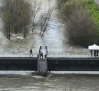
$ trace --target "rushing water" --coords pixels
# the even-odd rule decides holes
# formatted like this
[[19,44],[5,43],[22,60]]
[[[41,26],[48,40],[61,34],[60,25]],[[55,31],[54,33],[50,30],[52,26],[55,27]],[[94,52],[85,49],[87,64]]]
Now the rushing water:
[[[59,23],[59,19],[57,17],[57,5],[56,0],[50,0],[50,3],[49,0],[37,0],[38,2],[41,1],[42,5],[42,6],[38,14],[38,17],[36,19],[38,20],[39,19],[39,15],[42,13],[46,12],[49,8],[50,5],[50,8],[55,7],[56,9],[54,10],[49,23],[49,26],[44,34],[44,35],[41,39],[39,32],[40,34],[40,30],[39,28],[35,29],[34,34],[30,33],[29,34],[27,38],[28,39],[17,38],[16,40],[15,38],[11,40],[10,41],[6,39],[3,35],[2,30],[2,21],[0,24],[1,25],[0,30],[1,30],[0,33],[0,52],[5,52],[9,53],[8,52],[12,53],[14,52],[18,53],[16,52],[20,53],[27,52],[32,48],[33,48],[33,51],[38,51],[39,46],[48,46],[48,50],[50,51],[54,51],[52,52],[56,51],[60,52],[61,51],[66,51],[70,50],[71,46],[72,47],[72,51],[83,51],[84,49],[80,47],[73,46],[69,44],[68,43],[66,37],[64,35],[64,26],[60,21]],[[32,1],[34,0],[30,0],[28,1]]]
[[0,91],[99,91],[99,75],[90,75],[86,74],[88,75],[82,74],[84,75],[74,74],[68,74],[64,75],[60,74],[62,75],[52,74],[52,73],[45,78],[40,76],[35,76],[28,73],[30,72],[25,73],[27,72],[20,72],[20,73],[15,75],[15,74],[9,75],[11,74],[7,75],[0,75]]
[[[48,77],[45,78],[40,76],[34,76],[36,75],[29,73],[31,72],[16,72],[18,71],[13,72],[9,72],[5,71],[6,72],[0,72],[0,91],[98,91],[99,87],[99,76],[97,75],[79,75],[67,74],[70,72],[67,72],[66,76],[64,73],[62,76],[63,71],[60,76],[60,74],[56,75],[52,73],[49,74]],[[45,32],[43,37],[41,38],[39,34],[40,30],[38,29],[37,28],[34,32],[34,34],[29,34],[27,39],[25,40],[21,38],[17,39],[14,39],[10,41],[6,39],[3,35],[2,30],[2,23],[0,19],[0,53],[4,52],[11,53],[16,52],[20,53],[27,52],[31,49],[29,48],[33,48],[33,51],[38,51],[39,46],[44,45],[44,46],[48,46],[48,49],[51,51],[66,51],[70,50],[70,47],[72,47],[72,51],[83,51],[84,49],[80,47],[72,46],[69,44],[68,43],[65,36],[64,35],[64,25],[60,22],[59,21],[57,17],[57,9],[55,9],[52,15],[50,22],[50,24],[46,32]],[[42,2],[42,6],[39,14],[48,10],[49,6],[49,1],[47,0],[41,0]],[[56,0],[50,0],[50,7],[56,6]],[[99,72],[96,72],[96,74],[99,74]],[[75,71],[74,73],[76,73]]]

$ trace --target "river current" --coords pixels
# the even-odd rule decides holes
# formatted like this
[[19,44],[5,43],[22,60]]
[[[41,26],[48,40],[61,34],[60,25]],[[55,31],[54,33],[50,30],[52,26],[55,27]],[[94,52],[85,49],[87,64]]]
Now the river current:
[[[2,26],[3,28],[2,23],[1,19],[0,21],[0,31],[1,29],[0,34],[0,53],[4,52],[9,53],[14,53],[12,52],[19,53],[29,52],[29,51],[32,47],[33,51],[37,51],[36,52],[38,51],[40,46],[48,46],[48,50],[50,51],[57,52],[55,51],[59,52],[70,51],[71,48],[73,49],[71,51],[84,51],[84,48],[83,48],[76,46],[70,45],[67,40],[66,36],[64,36],[64,30],[65,32],[64,26],[65,25],[61,23],[57,16],[58,15],[57,4],[56,0],[37,0],[38,2],[41,1],[41,9],[40,9],[38,14],[36,18],[36,20],[38,20],[41,14],[46,12],[49,8],[49,7],[52,8],[54,7],[55,8],[53,12],[50,20],[49,25],[45,33],[44,34],[44,35],[41,39],[40,33],[40,29],[38,28],[35,29],[33,34],[31,33],[29,33],[27,39],[24,39],[20,37],[14,38],[10,40],[10,41],[5,38],[2,32],[3,31]],[[31,1],[31,5],[33,2],[33,0],[28,0]]]
[[99,75],[97,75],[91,74],[93,75],[87,74],[56,74],[51,73],[45,78],[46,77],[36,76],[32,74],[29,73],[31,72],[17,72],[17,74],[14,72],[8,72],[8,73],[0,75],[0,91],[99,91]]
[[[4,71],[0,71],[0,91],[99,91],[99,72],[96,72],[95,74],[88,72],[81,73],[79,72],[66,72],[66,74],[63,73],[65,72],[51,72],[46,78],[41,76],[37,76],[33,74],[31,73],[33,72],[26,72],[18,71],[12,72]],[[71,51],[84,51],[84,48],[79,47],[68,44],[66,37],[65,35],[64,37],[64,30],[65,32],[64,26],[59,20],[57,17],[57,9],[55,9],[53,13],[50,21],[49,26],[43,37],[41,38],[39,34],[40,30],[38,29],[37,28],[34,32],[34,34],[30,33],[29,34],[26,40],[21,38],[22,37],[12,39],[10,41],[5,38],[2,32],[2,22],[0,19],[0,53],[5,53],[3,52],[10,53],[14,53],[12,52],[18,53],[29,52],[30,49],[33,48],[33,51],[38,51],[39,46],[48,46],[48,50],[55,52]],[[42,6],[40,12],[38,16],[43,12],[47,11],[50,4],[50,7],[57,7],[56,0],[50,0],[50,2],[47,0],[41,0],[42,3]],[[32,1],[34,0],[30,0]],[[71,48],[72,46],[72,50]],[[79,73],[81,74],[78,74]]]

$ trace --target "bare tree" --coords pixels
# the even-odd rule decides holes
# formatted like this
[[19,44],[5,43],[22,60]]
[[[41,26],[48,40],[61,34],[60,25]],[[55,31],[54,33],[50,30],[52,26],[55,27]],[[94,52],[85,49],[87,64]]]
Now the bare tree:
[[32,0],[31,2],[33,3],[32,7],[33,5],[32,10],[32,34],[34,30],[36,25],[36,17],[41,7],[41,2],[38,2],[37,0]]
[[[26,38],[27,32],[25,31],[28,31],[26,26],[29,25],[31,17],[30,8],[30,4],[27,2],[23,0],[3,0],[2,6],[3,4],[2,9],[2,18],[4,25],[4,32],[9,40],[10,40],[11,34],[12,33],[18,34],[19,33],[24,33],[22,34],[26,36],[23,36]],[[26,34],[24,34],[25,32]]]
[[42,14],[40,18],[40,25],[41,29],[40,33],[41,37],[42,37],[47,28],[52,14],[54,9],[56,8],[52,8],[48,10],[47,13]]
[[0,8],[2,8],[1,12],[3,16],[2,15],[2,19],[4,23],[3,26],[4,24],[3,28],[4,26],[4,33],[8,40],[9,39],[10,41],[11,34],[10,36],[11,31],[12,17],[13,16],[12,9],[13,5],[11,4],[12,2],[12,0],[3,0],[2,3],[3,7]]

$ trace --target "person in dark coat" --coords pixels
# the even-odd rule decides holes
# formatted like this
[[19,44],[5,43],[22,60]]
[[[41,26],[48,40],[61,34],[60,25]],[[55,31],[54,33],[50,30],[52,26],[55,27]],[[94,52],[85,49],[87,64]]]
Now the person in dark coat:
[[90,53],[91,51],[91,56],[93,56],[93,51],[91,49]]
[[32,48],[30,51],[30,57],[32,55],[33,57]]
[[94,50],[94,57],[96,57],[96,50]]
[[97,58],[98,56],[98,49],[97,51]]
[[43,58],[43,53],[40,49],[40,60],[42,56],[42,60]]

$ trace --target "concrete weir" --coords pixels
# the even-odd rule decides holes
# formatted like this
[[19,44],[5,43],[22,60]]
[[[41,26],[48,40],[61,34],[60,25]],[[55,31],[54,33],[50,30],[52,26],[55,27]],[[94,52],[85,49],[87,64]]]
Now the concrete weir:
[[38,75],[47,76],[48,69],[46,68],[48,68],[47,65],[48,67],[47,63],[47,59],[38,59],[37,62],[38,60],[37,65],[37,67]]

